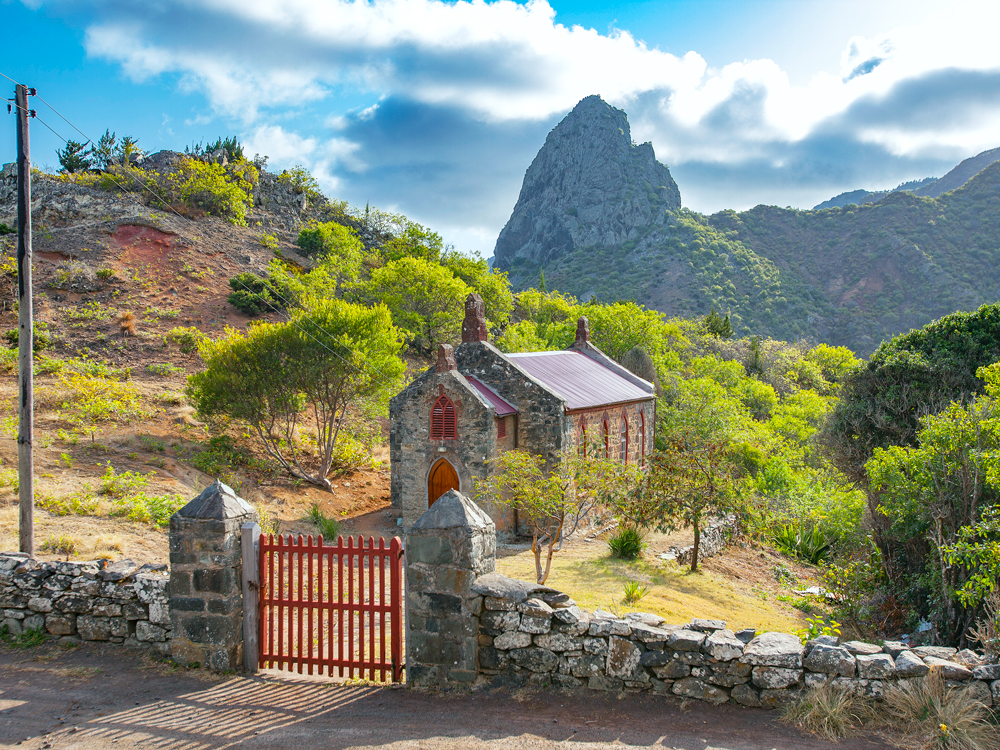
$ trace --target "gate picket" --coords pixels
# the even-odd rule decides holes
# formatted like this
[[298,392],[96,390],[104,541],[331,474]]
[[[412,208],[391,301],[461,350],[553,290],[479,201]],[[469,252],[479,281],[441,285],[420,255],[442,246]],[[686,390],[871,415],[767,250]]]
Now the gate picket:
[[[360,537],[338,537],[336,544],[325,542],[324,538],[260,535],[259,666],[322,675],[358,677],[374,680],[399,682],[402,674],[401,540],[395,536],[387,547],[386,540]],[[390,643],[386,643],[387,618]],[[335,585],[334,557],[337,565]]]

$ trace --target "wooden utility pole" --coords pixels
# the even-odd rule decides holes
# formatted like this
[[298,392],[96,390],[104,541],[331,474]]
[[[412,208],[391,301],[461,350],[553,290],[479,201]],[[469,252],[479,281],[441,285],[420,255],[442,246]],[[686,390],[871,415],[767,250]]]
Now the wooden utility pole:
[[34,555],[34,538],[33,515],[34,506],[33,457],[33,302],[31,272],[32,265],[31,200],[31,188],[29,130],[28,88],[18,83],[15,94],[17,117],[17,168],[18,246],[17,261],[18,273],[19,347],[19,434],[18,438],[19,510],[19,543],[21,552]]

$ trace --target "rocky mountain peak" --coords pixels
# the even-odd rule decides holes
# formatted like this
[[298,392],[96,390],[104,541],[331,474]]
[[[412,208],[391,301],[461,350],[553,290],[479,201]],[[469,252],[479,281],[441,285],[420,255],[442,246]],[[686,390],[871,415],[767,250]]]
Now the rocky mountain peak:
[[494,266],[518,276],[517,269],[521,266],[528,273],[581,247],[618,245],[640,236],[642,228],[664,223],[666,211],[679,209],[681,204],[679,191],[666,166],[658,162],[651,143],[633,144],[626,113],[609,105],[596,94],[585,98],[551,131],[526,173],[517,203],[496,244]]

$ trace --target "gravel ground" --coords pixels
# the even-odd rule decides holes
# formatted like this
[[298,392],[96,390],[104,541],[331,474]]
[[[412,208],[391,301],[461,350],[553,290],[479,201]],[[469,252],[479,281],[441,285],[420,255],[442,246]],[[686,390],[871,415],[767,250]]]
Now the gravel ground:
[[687,750],[872,750],[890,747],[875,738],[859,738],[832,745],[780,723],[776,713],[637,695],[623,698],[593,693],[523,693],[500,690],[433,693],[394,688],[339,684],[329,680],[267,673],[258,676],[212,675],[200,670],[182,670],[115,647],[88,646],[69,650],[53,645],[24,651],[0,650],[0,747],[79,749],[108,748],[154,748],[194,750],[237,746],[255,748],[424,748],[428,750],[526,748],[671,748]]

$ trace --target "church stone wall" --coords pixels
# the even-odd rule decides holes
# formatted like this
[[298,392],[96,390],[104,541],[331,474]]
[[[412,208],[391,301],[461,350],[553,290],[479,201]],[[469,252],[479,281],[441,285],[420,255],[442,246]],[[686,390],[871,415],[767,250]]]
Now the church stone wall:
[[565,418],[563,401],[526,375],[492,345],[486,342],[468,342],[459,346],[455,353],[457,365],[463,373],[474,376],[499,393],[506,400],[519,410],[516,420],[518,449],[553,460],[563,448],[573,444],[572,428]]
[[589,448],[598,444],[603,451],[602,424],[605,415],[608,419],[610,454],[612,458],[618,457],[620,449],[620,435],[623,408],[627,413],[629,432],[629,462],[636,462],[640,456],[642,445],[642,421],[640,417],[640,408],[645,412],[645,454],[650,454],[653,450],[655,415],[655,400],[640,402],[634,402],[623,405],[596,408],[572,412],[566,416],[572,431],[572,445],[579,448],[581,436],[579,427],[582,418],[586,420],[586,440]]
[[[391,503],[402,515],[404,527],[408,528],[428,509],[427,482],[430,469],[441,458],[448,459],[459,477],[461,493],[471,496],[475,494],[474,479],[486,475],[488,460],[496,456],[498,450],[494,412],[482,402],[468,381],[455,370],[440,372],[431,369],[391,400],[390,409]],[[430,436],[431,407],[441,394],[447,395],[455,405],[457,422],[457,440],[432,440]],[[500,522],[505,521],[508,511],[487,507],[487,512]]]

